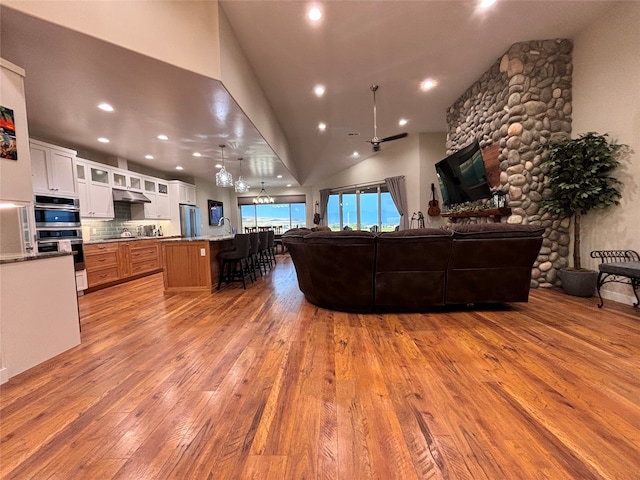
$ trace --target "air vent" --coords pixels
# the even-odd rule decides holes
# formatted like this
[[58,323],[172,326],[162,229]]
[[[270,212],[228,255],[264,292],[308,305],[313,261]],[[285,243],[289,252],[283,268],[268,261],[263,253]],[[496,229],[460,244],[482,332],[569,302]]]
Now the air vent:
[[348,133],[348,136],[358,136],[361,134],[358,132],[352,132]]

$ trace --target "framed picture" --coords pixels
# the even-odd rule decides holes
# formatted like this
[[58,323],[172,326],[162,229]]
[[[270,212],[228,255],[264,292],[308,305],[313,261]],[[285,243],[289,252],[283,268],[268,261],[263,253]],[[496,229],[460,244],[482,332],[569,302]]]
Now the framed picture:
[[208,200],[208,209],[209,225],[218,226],[223,218],[223,203],[218,201],[212,200]]
[[14,113],[13,110],[3,106],[0,106],[0,158],[13,160],[17,160],[16,138],[15,131]]

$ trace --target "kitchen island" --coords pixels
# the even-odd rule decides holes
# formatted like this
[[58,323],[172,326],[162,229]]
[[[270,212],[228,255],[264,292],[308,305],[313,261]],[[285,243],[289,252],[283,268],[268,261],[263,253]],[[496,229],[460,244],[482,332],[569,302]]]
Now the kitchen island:
[[221,235],[219,236],[169,239],[161,241],[164,288],[165,293],[180,292],[211,292],[217,285],[219,273],[219,264],[217,258],[217,253],[233,248],[233,235]]
[[79,344],[80,340],[80,329],[75,271],[72,252],[53,252],[19,255],[0,255],[0,383],[4,383],[9,379]]

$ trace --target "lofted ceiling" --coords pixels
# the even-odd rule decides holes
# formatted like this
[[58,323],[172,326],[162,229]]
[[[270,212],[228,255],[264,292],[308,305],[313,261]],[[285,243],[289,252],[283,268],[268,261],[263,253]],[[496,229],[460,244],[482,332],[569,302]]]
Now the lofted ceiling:
[[[263,180],[267,186],[311,185],[372,155],[373,111],[371,84],[377,84],[378,138],[401,133],[444,132],[446,109],[515,42],[536,39],[571,38],[616,2],[586,1],[504,1],[482,12],[475,1],[331,1],[318,4],[323,12],[322,20],[312,25],[305,17],[308,1],[221,0],[223,10],[285,134],[296,172],[288,171],[220,82],[3,7],[0,18],[0,56],[26,69],[25,84],[30,135],[105,157],[120,157],[173,176],[212,178],[221,159],[219,144],[225,144],[226,167],[237,176],[241,156],[244,176],[255,190]],[[423,92],[418,85],[428,77],[438,81],[438,86]],[[95,108],[101,100],[115,105],[116,111],[108,114]],[[313,94],[314,85],[323,84],[327,91],[320,99]],[[108,145],[97,142],[98,136],[110,138]],[[168,142],[156,139],[161,132],[169,137]],[[328,125],[325,132],[318,131],[320,121]],[[408,120],[406,126],[398,126],[400,117]]]

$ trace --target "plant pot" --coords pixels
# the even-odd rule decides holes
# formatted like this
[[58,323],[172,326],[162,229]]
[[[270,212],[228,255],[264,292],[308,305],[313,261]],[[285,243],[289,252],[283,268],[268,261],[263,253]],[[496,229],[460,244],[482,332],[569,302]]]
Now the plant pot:
[[562,287],[565,292],[570,295],[582,297],[589,297],[593,296],[596,290],[597,282],[598,272],[589,270],[574,270],[562,269],[558,271],[558,275],[562,283]]

